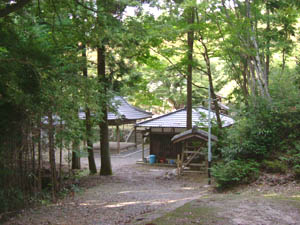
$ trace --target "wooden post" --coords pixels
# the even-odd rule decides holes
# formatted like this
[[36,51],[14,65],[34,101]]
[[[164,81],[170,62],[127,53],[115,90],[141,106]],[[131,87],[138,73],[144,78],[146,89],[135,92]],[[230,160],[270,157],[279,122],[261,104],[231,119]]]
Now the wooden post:
[[137,147],[137,130],[135,125],[134,129],[135,137],[135,147]]
[[119,125],[117,125],[116,128],[117,143],[117,151],[119,155],[120,153],[120,132]]
[[177,175],[180,175],[181,173],[181,168],[180,170],[181,165],[180,158],[180,154],[177,154]]
[[144,133],[142,133],[142,161],[144,162],[145,157],[144,150]]

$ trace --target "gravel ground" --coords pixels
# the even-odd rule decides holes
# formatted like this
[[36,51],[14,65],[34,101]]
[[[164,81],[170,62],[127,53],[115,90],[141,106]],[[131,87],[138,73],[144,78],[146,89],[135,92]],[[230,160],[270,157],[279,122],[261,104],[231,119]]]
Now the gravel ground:
[[[104,225],[142,223],[147,220],[157,217],[207,193],[208,189],[205,185],[206,181],[200,174],[181,177],[177,177],[174,175],[174,168],[169,168],[155,167],[135,164],[136,160],[141,159],[141,152],[131,153],[117,157],[112,157],[112,161],[114,176],[101,177],[98,175],[86,177],[80,185],[87,188],[82,193],[67,198],[59,202],[59,203],[26,210],[18,216],[10,220],[5,224],[34,224],[38,225],[47,224],[71,224],[75,225],[92,224],[106,224]],[[86,166],[84,159],[81,165]],[[96,160],[98,168],[100,160]]]

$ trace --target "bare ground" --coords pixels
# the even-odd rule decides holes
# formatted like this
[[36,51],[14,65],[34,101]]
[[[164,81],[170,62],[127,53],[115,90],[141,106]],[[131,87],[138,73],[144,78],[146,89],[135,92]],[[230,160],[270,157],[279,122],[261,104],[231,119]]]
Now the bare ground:
[[[103,224],[107,225],[114,224],[131,224],[138,221],[142,221],[146,218],[154,218],[163,215],[163,214],[205,194],[209,189],[203,186],[206,181],[202,176],[192,177],[184,177],[178,178],[172,175],[165,176],[168,172],[170,175],[173,168],[157,168],[149,166],[135,165],[136,160],[141,158],[141,151],[126,157],[112,157],[112,161],[114,172],[114,176],[101,177],[98,175],[90,176],[82,180],[80,185],[85,188],[83,193],[69,197],[55,204],[43,206],[26,210],[18,216],[10,220],[5,224],[34,224],[38,225],[47,224]],[[81,165],[86,165],[85,159]],[[97,160],[98,168],[100,160]]]
[[[114,170],[114,176],[102,177],[95,175],[81,180],[80,185],[85,189],[82,193],[68,197],[55,204],[24,210],[21,214],[7,222],[6,225],[21,224],[41,225],[46,224],[64,224],[68,225],[100,224],[110,225],[119,224],[193,224],[237,224],[300,224],[300,186],[296,183],[289,183],[282,185],[269,186],[265,184],[255,184],[226,193],[215,193],[211,187],[206,186],[207,179],[202,175],[186,175],[182,177],[176,177],[172,175],[172,168],[161,168],[134,164],[141,156],[141,152],[111,158]],[[192,220],[183,220],[190,212],[191,207],[200,209]],[[175,219],[171,216],[167,221],[158,219],[176,211],[178,207],[182,208]],[[183,208],[185,203],[190,204],[188,209]],[[96,160],[99,168],[99,159]],[[83,159],[83,165],[87,165]],[[154,221],[152,223],[146,221]]]

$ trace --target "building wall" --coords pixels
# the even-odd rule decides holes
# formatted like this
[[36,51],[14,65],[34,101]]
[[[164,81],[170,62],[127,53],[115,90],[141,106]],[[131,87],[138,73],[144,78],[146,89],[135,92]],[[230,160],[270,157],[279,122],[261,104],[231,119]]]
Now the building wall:
[[177,158],[177,154],[181,154],[182,150],[182,144],[178,143],[174,145],[171,142],[172,137],[178,133],[161,133],[151,132],[150,135],[150,154],[156,155],[157,159],[162,159],[160,158],[169,159],[175,159]]

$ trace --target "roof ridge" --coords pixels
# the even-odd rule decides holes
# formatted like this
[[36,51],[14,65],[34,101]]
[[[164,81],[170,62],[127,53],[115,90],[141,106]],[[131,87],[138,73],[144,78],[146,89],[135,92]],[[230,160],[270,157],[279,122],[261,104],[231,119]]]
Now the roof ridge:
[[[175,127],[175,124],[179,124],[178,127],[186,127],[186,124],[184,124],[186,120],[186,108],[182,108],[171,112],[167,113],[154,118],[152,118],[136,124],[136,126],[147,126],[160,127],[164,126],[168,127],[165,123],[165,121],[170,120],[169,122],[168,122],[171,127]],[[229,116],[222,114],[221,113],[222,126],[225,127],[232,125],[234,123],[234,119]],[[208,115],[208,109],[201,106],[196,106],[198,107],[193,107],[193,115],[195,115],[196,114],[200,116],[202,113],[206,115],[206,119]],[[199,121],[197,122],[202,122],[206,123],[203,117],[201,120],[198,116],[195,117],[193,116],[193,123]],[[212,111],[214,118],[217,114],[213,111]]]
[[121,96],[117,96],[115,97],[120,97],[128,106],[134,109],[143,113],[149,114],[150,115],[154,115],[150,112],[149,112],[137,107],[130,104],[129,104],[125,98]]
[[[200,108],[204,109],[208,111],[208,108],[207,108],[203,106],[196,106],[192,108]],[[219,113],[219,114],[227,117],[233,119],[233,118],[225,114],[221,113]],[[215,110],[212,110],[210,111],[216,113]]]
[[182,108],[168,113],[166,114],[161,115],[157,117],[146,120],[139,123],[136,124],[139,125],[143,123],[150,122],[150,121],[159,119],[175,113],[181,111],[185,109],[186,108]]

